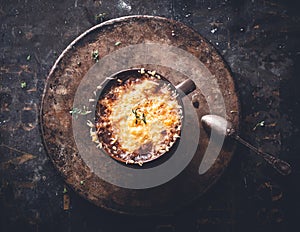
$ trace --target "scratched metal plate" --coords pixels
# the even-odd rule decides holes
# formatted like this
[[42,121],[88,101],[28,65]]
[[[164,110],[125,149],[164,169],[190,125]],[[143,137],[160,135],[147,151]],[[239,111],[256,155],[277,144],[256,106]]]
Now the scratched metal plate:
[[[47,80],[43,96],[40,114],[40,121],[44,144],[52,162],[68,184],[84,198],[100,207],[117,212],[132,214],[155,214],[174,210],[194,200],[203,194],[216,182],[230,162],[235,145],[227,141],[211,163],[211,157],[205,157],[205,153],[209,143],[209,138],[199,123],[200,134],[198,147],[191,161],[183,171],[170,181],[160,186],[146,189],[132,189],[124,188],[111,184],[99,177],[81,156],[76,145],[72,128],[72,116],[69,112],[72,108],[77,89],[84,77],[95,64],[95,60],[92,56],[93,51],[97,50],[101,59],[127,46],[145,43],[151,43],[171,46],[182,49],[201,62],[203,69],[207,70],[216,81],[220,92],[224,100],[224,110],[208,106],[217,99],[216,89],[207,82],[194,79],[197,89],[187,97],[192,101],[196,102],[195,109],[199,121],[203,115],[211,113],[223,115],[232,122],[234,128],[238,130],[239,116],[239,105],[230,71],[216,50],[200,35],[192,29],[178,22],[160,17],[146,16],[129,16],[108,21],[98,25],[85,32],[72,42],[59,57],[51,70]],[[142,67],[156,70],[166,77],[171,77],[170,81],[175,85],[183,81],[187,76],[168,67],[163,65],[166,59],[160,51],[156,51],[156,63],[148,64]],[[210,162],[199,174],[199,166]],[[119,68],[112,65],[111,70]],[[84,122],[82,127],[86,126]]]

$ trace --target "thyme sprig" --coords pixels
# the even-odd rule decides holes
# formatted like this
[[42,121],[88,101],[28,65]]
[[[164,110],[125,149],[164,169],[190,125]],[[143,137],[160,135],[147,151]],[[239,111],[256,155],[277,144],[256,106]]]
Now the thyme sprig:
[[135,116],[135,124],[138,124],[139,120],[140,121],[144,122],[144,124],[147,124],[146,119],[146,117],[144,113],[142,113],[142,114],[138,112],[139,108],[135,108],[137,109],[132,109],[132,112]]
[[91,113],[93,111],[88,110],[86,106],[83,106],[83,109],[80,109],[75,107],[68,112],[77,119],[78,117],[78,115],[86,115]]

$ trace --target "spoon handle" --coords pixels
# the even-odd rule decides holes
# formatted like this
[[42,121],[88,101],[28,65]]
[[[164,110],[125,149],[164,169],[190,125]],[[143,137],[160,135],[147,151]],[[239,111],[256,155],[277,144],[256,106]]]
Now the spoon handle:
[[285,176],[285,175],[289,175],[291,172],[291,166],[286,162],[269,154],[262,151],[250,144],[236,134],[233,134],[234,139],[236,140],[247,147],[253,151],[257,154],[263,157],[265,161],[272,165],[272,167],[278,171],[281,174]]

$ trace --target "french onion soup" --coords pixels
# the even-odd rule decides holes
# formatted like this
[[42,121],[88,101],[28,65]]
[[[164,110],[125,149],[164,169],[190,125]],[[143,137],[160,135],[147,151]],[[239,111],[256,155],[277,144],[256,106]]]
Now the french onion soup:
[[132,164],[137,164],[141,165],[145,162],[156,159],[170,150],[173,145],[180,136],[183,115],[179,97],[175,88],[164,78],[154,72],[141,69],[134,75],[130,75],[131,71],[125,78],[112,78],[112,84],[109,85],[108,89],[101,94],[97,103],[96,120],[96,132],[103,149],[112,157],[120,161]]

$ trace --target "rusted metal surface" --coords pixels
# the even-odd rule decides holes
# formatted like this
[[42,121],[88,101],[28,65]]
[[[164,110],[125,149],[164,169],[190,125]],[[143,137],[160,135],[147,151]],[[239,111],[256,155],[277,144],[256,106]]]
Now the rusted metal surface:
[[[158,17],[134,16],[112,20],[96,26],[83,34],[70,44],[58,59],[48,77],[43,97],[41,113],[41,127],[45,145],[52,161],[67,183],[83,197],[101,207],[114,211],[132,214],[149,214],[172,210],[202,195],[221,175],[226,168],[233,154],[234,145],[227,142],[213,166],[203,175],[198,175],[198,168],[209,139],[201,127],[201,132],[198,149],[192,161],[185,170],[171,181],[161,186],[144,190],[137,190],[125,189],[109,184],[94,174],[79,155],[73,138],[72,123],[72,117],[69,112],[73,106],[73,101],[76,90],[82,79],[90,68],[94,65],[95,61],[91,55],[96,49],[99,53],[99,59],[122,47],[147,41],[170,45],[181,48],[199,59],[204,65],[216,78],[224,99],[226,110],[227,119],[231,121],[234,128],[238,129],[239,115],[239,105],[230,71],[220,56],[212,46],[206,42],[204,38],[193,30],[178,22]],[[196,108],[199,119],[205,114],[210,113],[206,100],[198,87],[193,94],[197,94],[200,107]],[[172,72],[169,68],[149,65],[149,69],[154,69],[166,77]],[[176,85],[186,78],[173,72],[171,82]],[[117,41],[121,41],[119,46],[115,45]],[[211,95],[214,96],[214,89],[212,89]],[[189,97],[192,102],[192,96]]]

